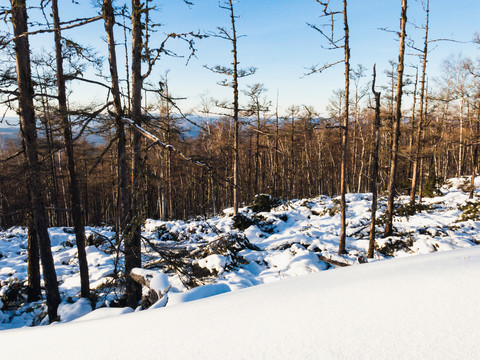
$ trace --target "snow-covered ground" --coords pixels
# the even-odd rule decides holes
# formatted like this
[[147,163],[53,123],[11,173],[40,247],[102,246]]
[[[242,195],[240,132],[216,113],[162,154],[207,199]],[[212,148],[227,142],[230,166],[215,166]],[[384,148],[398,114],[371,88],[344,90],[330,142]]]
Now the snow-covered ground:
[[403,259],[397,259],[313,274],[250,288],[197,301],[98,320],[85,321],[81,318],[70,323],[38,328],[27,328],[0,332],[2,358],[9,359],[185,359],[421,359],[477,359],[480,352],[478,337],[478,325],[480,321],[480,290],[478,286],[480,275],[480,247],[476,247]]
[[[323,272],[331,266],[320,260],[318,256],[354,265],[364,261],[367,252],[371,196],[367,194],[348,194],[347,256],[337,256],[339,232],[338,200],[323,196],[313,199],[291,201],[266,212],[256,212],[244,207],[235,227],[228,208],[223,216],[192,221],[170,221],[147,220],[144,227],[144,269],[138,272],[150,276],[152,287],[163,292],[170,285],[170,291],[152,309],[118,317],[134,310],[121,307],[121,284],[116,276],[123,267],[122,257],[117,258],[113,230],[108,228],[86,228],[91,245],[87,247],[91,286],[95,295],[93,312],[90,301],[78,298],[80,284],[74,237],[69,228],[51,228],[52,249],[63,301],[59,309],[62,323],[76,320],[67,326],[58,324],[39,330],[1,331],[0,338],[2,344],[24,332],[38,339],[63,333],[87,333],[84,343],[106,341],[105,359],[118,341],[118,349],[138,343],[140,354],[150,351],[172,354],[178,336],[178,359],[193,353],[195,346],[206,350],[215,347],[211,356],[229,358],[234,350],[240,357],[275,358],[319,358],[316,354],[352,357],[356,354],[368,359],[366,349],[371,349],[376,357],[413,358],[451,346],[450,351],[459,350],[458,332],[465,333],[478,317],[478,291],[475,286],[467,287],[467,283],[476,281],[480,265],[479,250],[475,248],[403,261],[389,261]],[[468,200],[468,196],[462,189],[466,179],[451,179],[441,190],[440,196],[425,199],[422,211],[410,216],[406,207],[400,207],[394,223],[395,235],[388,238],[379,237],[374,261],[462,248],[469,248],[480,242],[480,199]],[[24,303],[24,284],[27,274],[25,229],[17,227],[0,232],[0,309],[0,329],[10,329],[46,323],[44,302]],[[134,336],[118,337],[118,329],[141,329]],[[189,304],[180,304],[232,291],[231,295],[223,295]],[[472,346],[465,334],[464,358]],[[393,340],[397,324],[402,338],[397,342]],[[257,289],[237,291],[251,286],[272,283]],[[89,327],[101,328],[98,337]],[[384,209],[383,198],[378,215],[380,219]],[[174,256],[188,254],[181,262]],[[440,343],[436,348],[432,345],[436,337]],[[108,320],[80,321],[112,317]],[[409,200],[401,196],[400,204]],[[379,234],[384,230],[380,221]],[[73,344],[69,356],[75,353]],[[435,326],[436,313],[440,318]],[[376,347],[368,347],[368,340]],[[447,319],[453,327],[447,328]],[[320,272],[314,276],[302,276]]]

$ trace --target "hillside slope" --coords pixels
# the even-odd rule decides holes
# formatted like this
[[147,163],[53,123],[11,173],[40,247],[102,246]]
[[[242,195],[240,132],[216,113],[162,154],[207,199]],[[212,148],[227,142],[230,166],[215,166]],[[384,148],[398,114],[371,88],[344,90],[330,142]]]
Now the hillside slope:
[[[367,194],[347,194],[348,227],[347,232],[347,255],[337,255],[340,224],[338,199],[321,196],[313,199],[295,200],[271,207],[267,200],[242,209],[237,217],[231,217],[231,209],[226,209],[224,215],[187,221],[173,221],[147,220],[143,229],[142,270],[137,270],[151,278],[161,292],[169,287],[169,293],[155,307],[167,307],[223,293],[319,272],[332,268],[331,264],[358,265],[365,261],[368,241],[371,195]],[[477,195],[471,201],[463,190],[466,179],[453,179],[432,198],[425,198],[423,204],[412,211],[406,204],[409,199],[400,196],[396,210],[393,236],[383,238],[381,220],[385,207],[383,198],[380,203],[378,237],[374,259],[368,259],[369,264],[381,260],[472,247],[480,242],[480,202]],[[80,281],[73,228],[49,228],[52,248],[62,300],[59,308],[60,322],[68,322],[85,315],[94,317],[114,315],[134,311],[123,306],[123,263],[122,248],[116,243],[115,234],[110,227],[87,227],[86,232],[88,237],[87,256],[93,299],[92,303],[84,299],[79,299]],[[45,300],[34,303],[26,303],[27,255],[27,239],[25,227],[0,230],[0,330],[47,324]]]
[[294,278],[188,303],[100,320],[78,321],[46,327],[4,331],[0,333],[1,353],[3,358],[72,359],[264,359],[474,359],[480,352],[478,337],[478,325],[480,321],[480,291],[478,285],[480,274],[480,247],[471,248],[363,265]]

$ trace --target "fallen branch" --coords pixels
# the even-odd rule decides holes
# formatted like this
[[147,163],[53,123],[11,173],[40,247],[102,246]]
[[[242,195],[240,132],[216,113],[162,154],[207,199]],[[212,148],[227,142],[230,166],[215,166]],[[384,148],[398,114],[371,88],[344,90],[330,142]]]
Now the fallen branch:
[[327,257],[320,255],[317,254],[318,257],[320,261],[322,261],[330,265],[341,267],[344,267],[351,266],[351,264],[327,258]]

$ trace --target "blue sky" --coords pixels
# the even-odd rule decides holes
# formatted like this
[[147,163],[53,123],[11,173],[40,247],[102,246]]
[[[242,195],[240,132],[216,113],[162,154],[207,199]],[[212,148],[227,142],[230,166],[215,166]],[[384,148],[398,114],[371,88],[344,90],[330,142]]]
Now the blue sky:
[[[321,35],[307,26],[307,22],[321,24],[324,19],[319,18],[321,7],[313,0],[240,0],[235,5],[237,14],[241,16],[237,21],[237,33],[247,35],[239,40],[239,59],[242,67],[254,66],[258,68],[255,75],[242,79],[240,85],[243,89],[249,84],[260,82],[269,90],[268,96],[274,103],[278,89],[281,111],[292,105],[311,105],[324,114],[331,92],[343,86],[343,65],[339,64],[323,73],[301,78],[308,67],[342,59],[342,50],[329,51],[321,47],[327,45]],[[368,81],[374,62],[380,75],[389,68],[388,60],[398,58],[398,44],[393,33],[378,30],[385,27],[394,30],[398,30],[401,5],[401,0],[371,0],[365,1],[351,0],[349,4],[349,14],[352,66],[363,64],[367,69]],[[167,58],[161,60],[150,78],[155,84],[168,69],[169,85],[173,95],[188,98],[180,103],[184,111],[188,111],[200,105],[200,95],[222,99],[231,98],[231,91],[216,84],[222,77],[207,70],[202,66],[229,65],[231,61],[230,43],[212,37],[197,42],[197,56],[186,67],[185,59]],[[159,11],[155,13],[156,19],[164,25],[152,39],[152,43],[161,41],[165,32],[214,31],[219,26],[229,27],[228,13],[218,7],[218,1],[196,0],[194,6],[188,7],[180,0],[156,1]],[[476,31],[480,31],[478,16],[480,12],[480,2],[473,0],[454,1],[440,0],[431,0],[431,38],[452,38],[463,41],[470,41]],[[450,55],[459,53],[473,57],[480,55],[480,47],[474,44],[438,43],[429,56],[428,70],[430,78],[440,75],[442,61]],[[82,43],[92,45],[103,54],[106,46],[102,39],[104,27],[100,23],[87,26],[81,30],[70,31],[65,34]],[[410,23],[407,32],[421,46],[423,31],[416,29],[412,23],[424,24],[424,14],[419,1],[409,0],[408,18]],[[64,21],[77,16],[86,17],[94,14],[95,10],[86,5],[87,0],[80,0],[81,5],[72,5],[70,1],[62,0],[60,12]],[[72,88],[71,102],[103,101],[105,95],[103,90],[77,85]],[[36,49],[49,46],[49,35],[41,35],[30,41]],[[184,44],[172,42],[172,48],[181,53],[187,53]],[[411,64],[417,64],[417,57],[409,56],[407,61]],[[341,0],[331,0],[332,4],[341,6]],[[342,28],[339,20],[337,29],[341,34]],[[386,82],[381,76],[379,83]],[[117,40],[121,41],[119,32]]]

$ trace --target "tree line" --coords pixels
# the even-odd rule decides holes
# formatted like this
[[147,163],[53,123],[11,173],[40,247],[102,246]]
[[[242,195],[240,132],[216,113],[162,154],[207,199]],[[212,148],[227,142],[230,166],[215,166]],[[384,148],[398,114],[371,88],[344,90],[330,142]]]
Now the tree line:
[[[210,33],[184,33],[156,34],[152,13],[156,2],[135,0],[120,6],[109,0],[97,1],[98,16],[62,22],[57,0],[41,0],[38,5],[45,15],[45,25],[29,33],[26,0],[10,0],[10,6],[0,7],[0,13],[11,21],[11,29],[0,37],[3,53],[0,77],[2,104],[16,111],[20,118],[21,142],[11,141],[4,145],[0,162],[0,226],[27,225],[29,237],[29,301],[41,297],[39,262],[41,258],[50,321],[55,321],[60,300],[47,228],[51,226],[72,226],[75,231],[81,277],[81,297],[90,297],[85,245],[85,225],[111,225],[115,227],[118,243],[122,243],[125,258],[126,304],[135,308],[141,295],[141,287],[129,276],[131,269],[141,266],[141,225],[146,218],[179,219],[220,214],[223,208],[234,207],[234,213],[262,193],[285,199],[311,197],[323,194],[340,197],[341,211],[340,254],[346,253],[347,192],[373,193],[369,258],[374,256],[377,193],[387,195],[386,237],[394,233],[395,196],[409,193],[411,209],[425,196],[433,195],[435,182],[455,176],[475,175],[478,167],[479,87],[480,63],[464,57],[452,57],[445,60],[442,77],[429,80],[427,69],[429,44],[438,39],[429,39],[429,0],[422,2],[425,13],[423,47],[417,48],[407,38],[407,0],[400,0],[399,56],[385,72],[390,83],[379,88],[374,63],[371,74],[364,65],[351,66],[348,2],[344,0],[335,5],[318,1],[321,24],[308,24],[331,49],[342,51],[338,61],[311,68],[307,75],[315,76],[341,63],[345,66],[345,88],[333,92],[328,108],[329,116],[320,116],[313,107],[292,104],[283,114],[278,111],[278,99],[267,98],[265,84],[238,85],[255,72],[255,68],[240,69],[235,1],[227,0],[220,3],[228,25]],[[168,73],[156,86],[148,80],[161,58],[175,55],[167,46],[173,41],[185,42],[187,55],[195,54],[195,43],[208,36],[226,40],[231,46],[231,57],[225,56],[227,65],[207,66],[211,71],[224,77],[220,84],[232,89],[232,101],[203,98],[196,115],[183,113],[176,98],[170,93]],[[93,22],[103,22],[109,71],[94,79],[83,76],[87,67],[101,68],[101,63],[94,51],[68,38],[64,33],[86,26]],[[106,102],[81,107],[69,105],[68,95],[80,81],[109,90]],[[52,53],[31,55],[29,43],[39,33],[52,33]],[[405,47],[417,52],[419,61],[413,78],[406,70]],[[340,38],[329,25],[337,20],[344,22]],[[411,109],[404,107],[405,99],[411,99]],[[143,102],[146,93],[151,94],[149,102]],[[240,92],[247,101],[239,103]],[[120,47],[125,58],[117,57]]]

